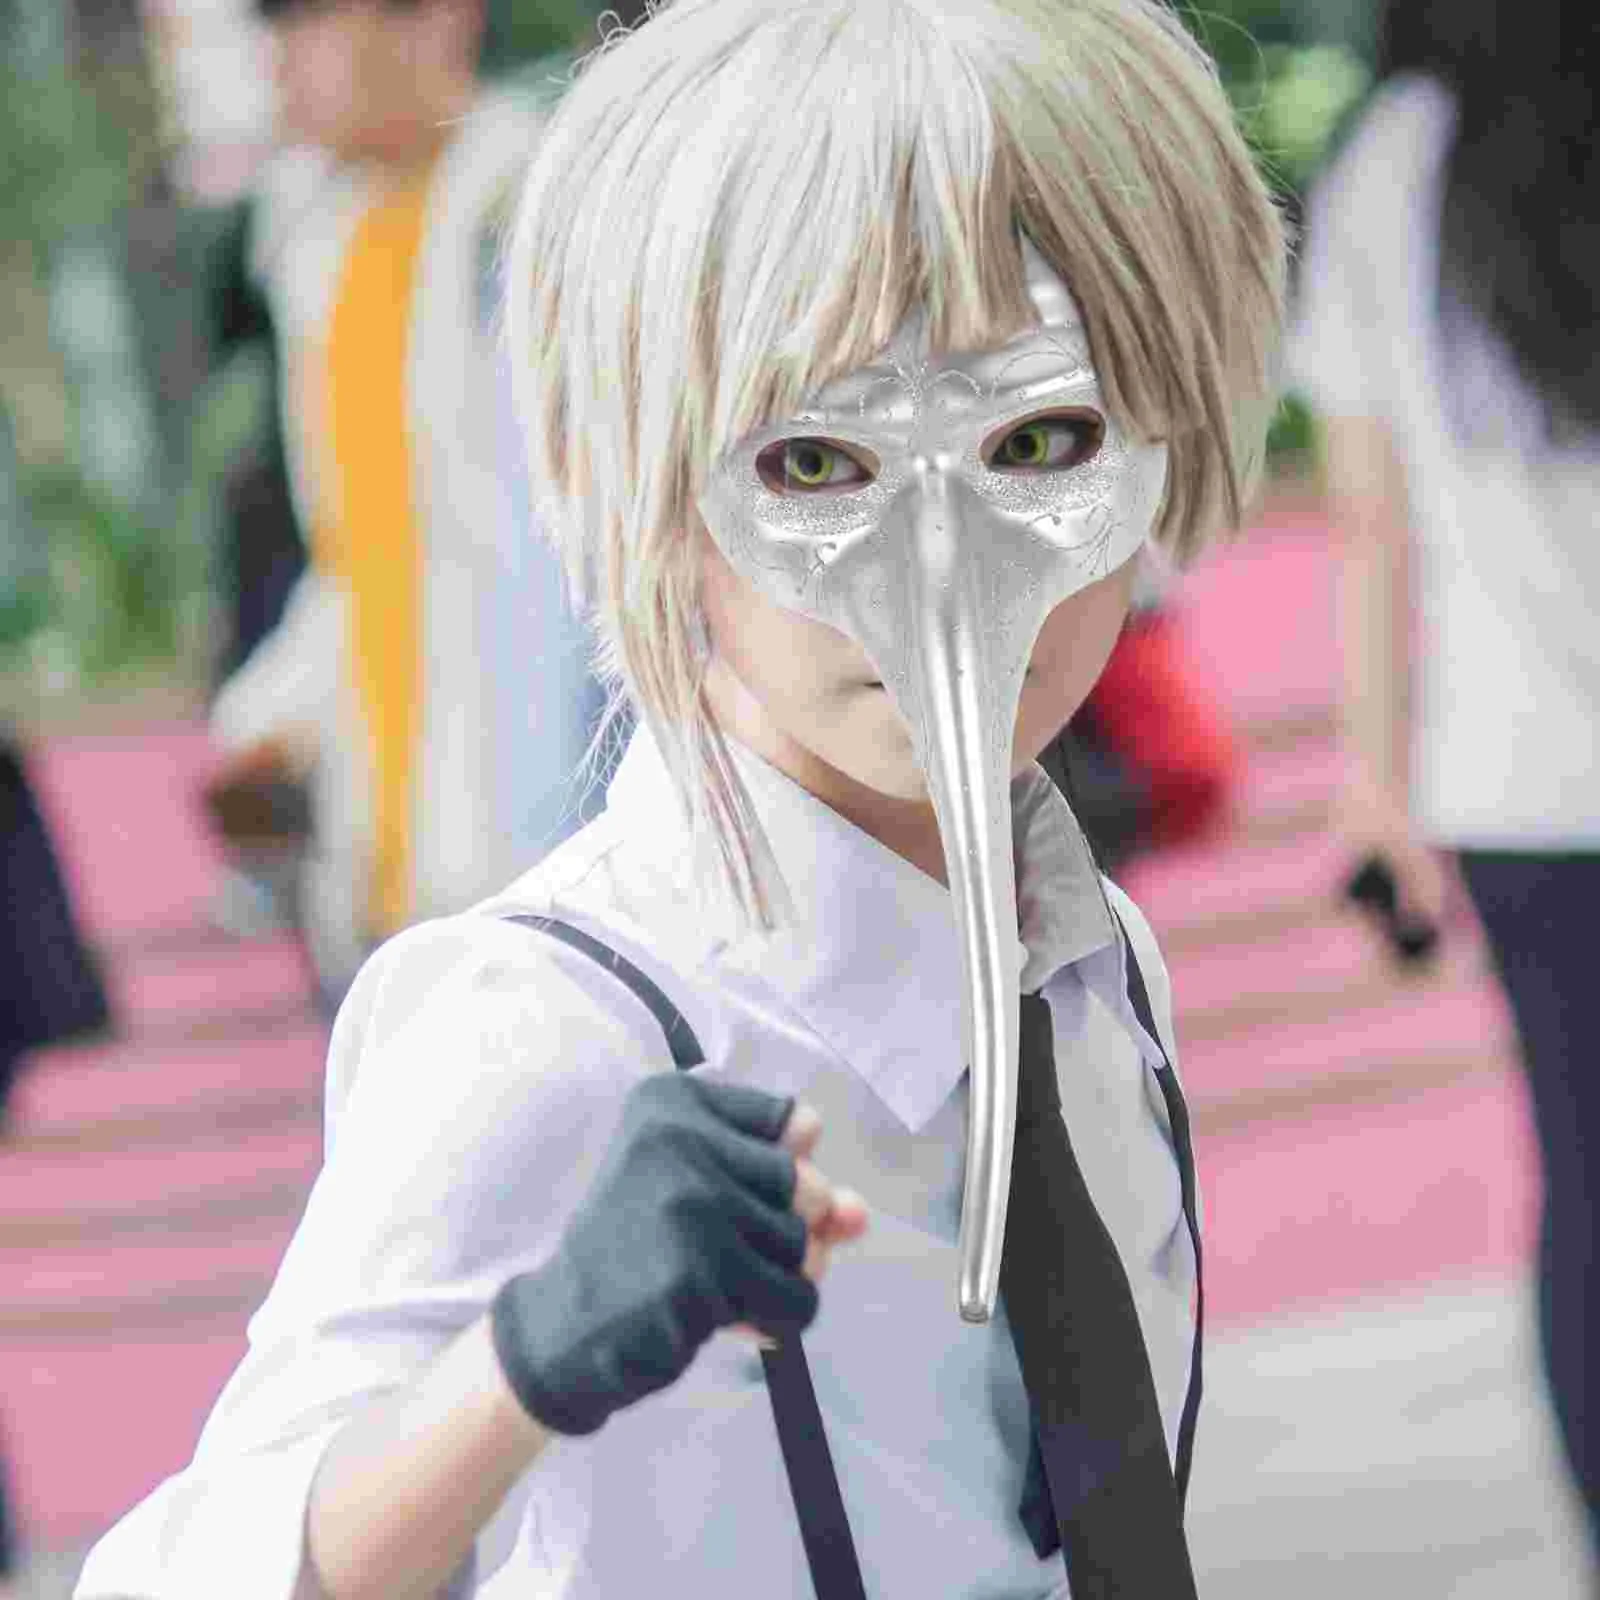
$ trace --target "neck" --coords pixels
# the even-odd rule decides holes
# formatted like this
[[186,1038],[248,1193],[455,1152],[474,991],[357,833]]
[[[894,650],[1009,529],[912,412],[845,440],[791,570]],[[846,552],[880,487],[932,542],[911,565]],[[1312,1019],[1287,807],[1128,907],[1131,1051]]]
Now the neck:
[[929,800],[890,796],[857,781],[777,729],[740,679],[715,656],[709,665],[705,685],[707,699],[723,733],[743,745],[896,854],[941,884],[947,883],[945,854],[934,808]]

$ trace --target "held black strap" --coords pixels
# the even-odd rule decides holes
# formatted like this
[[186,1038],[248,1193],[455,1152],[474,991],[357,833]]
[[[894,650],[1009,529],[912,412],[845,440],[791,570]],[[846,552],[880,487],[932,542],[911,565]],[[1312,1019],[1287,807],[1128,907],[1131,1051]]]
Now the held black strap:
[[[801,1339],[797,1336],[762,1354],[765,1379],[815,1593],[819,1600],[866,1600],[859,1562]],[[1155,1022],[1137,956],[1119,917],[1115,917],[1127,956],[1128,994],[1137,1019],[1164,1056],[1156,1075],[1166,1105],[1180,1171],[1181,1197],[1196,1266],[1196,1316],[1189,1383],[1179,1433],[1175,1476],[1180,1506],[1186,1497],[1201,1390],[1203,1294],[1193,1152],[1187,1107]],[[606,944],[572,925],[541,915],[516,915],[507,919],[555,937],[608,969],[641,1000],[661,1024],[676,1068],[683,1071],[702,1063],[705,1057],[689,1024],[650,977]]]
[[[866,1600],[859,1562],[801,1338],[797,1334],[762,1354],[764,1375],[812,1581],[819,1600]],[[630,988],[662,1025],[676,1069],[686,1070],[702,1063],[705,1055],[688,1023],[649,976],[605,944],[578,928],[546,917],[528,915],[508,918],[558,939],[598,961]]]

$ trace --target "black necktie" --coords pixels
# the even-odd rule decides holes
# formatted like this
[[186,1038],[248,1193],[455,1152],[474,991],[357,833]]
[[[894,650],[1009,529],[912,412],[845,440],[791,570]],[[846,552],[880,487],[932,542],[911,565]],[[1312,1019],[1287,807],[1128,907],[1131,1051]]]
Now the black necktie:
[[1084,1184],[1060,1111],[1049,1006],[1039,994],[1022,996],[1016,1138],[1000,1284],[1010,1329],[1033,1408],[1036,1434],[1074,1600],[1194,1600],[1196,1591],[1152,1373],[1125,1268]]

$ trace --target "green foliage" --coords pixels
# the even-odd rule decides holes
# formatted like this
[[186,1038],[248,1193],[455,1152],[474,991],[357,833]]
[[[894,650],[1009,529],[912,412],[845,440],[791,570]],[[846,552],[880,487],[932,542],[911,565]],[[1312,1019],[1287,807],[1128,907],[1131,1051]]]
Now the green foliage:
[[1228,84],[1241,124],[1271,175],[1298,202],[1323,162],[1334,134],[1352,107],[1366,94],[1372,80],[1369,68],[1347,47],[1328,45],[1267,45],[1259,52],[1257,72],[1251,79]]
[[0,149],[0,213],[25,225],[14,235],[41,255],[57,240],[79,229],[98,226],[125,212],[159,157],[154,145],[138,138],[135,130],[148,124],[149,90],[139,74],[127,68],[104,69],[89,78],[61,63],[21,63],[9,52],[0,64]]
[[1267,458],[1277,470],[1286,470],[1292,466],[1302,468],[1308,466],[1313,456],[1315,440],[1315,426],[1313,414],[1300,396],[1290,393],[1281,400],[1271,422],[1267,442]]
[[[1303,196],[1327,155],[1338,128],[1371,87],[1372,71],[1361,47],[1369,34],[1371,5],[1350,0],[1338,6],[1287,3],[1283,0],[1211,0],[1207,6],[1186,6],[1183,19],[1214,58],[1240,125],[1291,218],[1298,216]],[[1267,441],[1268,460],[1274,471],[1296,468],[1310,457],[1313,440],[1313,418],[1301,398],[1285,396],[1274,415]]]
[[483,64],[486,75],[494,75],[518,69],[545,56],[560,55],[580,47],[593,37],[599,8],[592,0],[542,0],[536,5],[524,0],[490,0]]
[[1185,8],[1184,19],[1215,60],[1241,126],[1257,152],[1270,179],[1292,204],[1296,203],[1324,159],[1337,126],[1371,86],[1371,69],[1356,45],[1360,30],[1347,21],[1348,39],[1328,37],[1316,29],[1314,12],[1275,0],[1226,0],[1226,4]]
[[177,649],[174,563],[171,543],[112,497],[94,488],[71,466],[58,465],[24,471],[21,488],[32,517],[44,535],[49,552],[48,615],[51,631],[59,635],[77,675],[93,682],[135,665],[171,661]]

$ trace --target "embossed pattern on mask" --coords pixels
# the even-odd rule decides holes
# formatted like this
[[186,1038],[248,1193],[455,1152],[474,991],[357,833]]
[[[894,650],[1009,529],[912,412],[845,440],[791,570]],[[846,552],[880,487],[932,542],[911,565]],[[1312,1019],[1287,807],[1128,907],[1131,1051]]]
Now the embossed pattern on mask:
[[[825,386],[793,417],[754,431],[724,454],[699,501],[702,519],[730,565],[774,604],[827,624],[854,640],[871,663],[906,728],[940,825],[968,986],[965,1047],[973,1084],[958,1296],[963,1316],[982,1321],[995,1304],[1014,1122],[1018,1012],[1015,883],[1009,797],[1012,744],[1025,673],[1042,624],[1055,606],[1130,560],[1149,533],[1167,469],[1164,445],[1130,442],[1106,412],[1082,323],[1066,287],[1032,247],[1024,244],[1027,281],[1040,326],[999,349],[936,357],[923,353],[923,317],[914,314],[878,360]],[[1105,429],[1097,455],[1076,466],[997,472],[983,457],[1007,428],[1044,412],[1083,408],[1099,413]],[[839,491],[779,493],[763,482],[756,460],[774,443],[816,436],[854,447],[879,465],[872,482]]]

